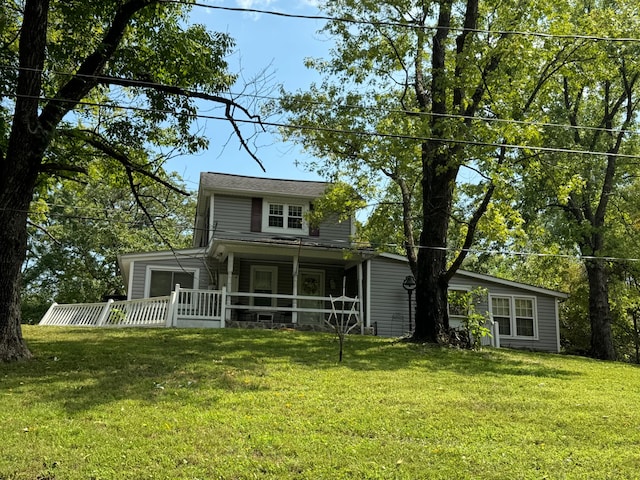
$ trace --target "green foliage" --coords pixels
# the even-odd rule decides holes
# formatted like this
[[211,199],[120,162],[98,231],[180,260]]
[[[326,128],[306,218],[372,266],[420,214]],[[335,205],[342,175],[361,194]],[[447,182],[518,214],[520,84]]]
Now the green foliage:
[[[235,44],[227,34],[209,32],[201,25],[190,25],[186,18],[191,6],[186,3],[146,2],[102,0],[92,2],[51,0],[43,17],[36,15],[38,8],[28,8],[34,3],[10,0],[0,4],[0,160],[3,166],[2,202],[24,203],[19,194],[30,195],[36,178],[33,172],[39,175],[29,215],[31,229],[27,257],[23,269],[23,320],[36,321],[50,302],[96,301],[106,294],[123,292],[115,262],[118,252],[187,246],[190,237],[184,231],[191,205],[178,194],[183,187],[178,177],[164,173],[163,164],[172,156],[197,152],[208,146],[209,139],[192,126],[197,102],[204,98],[221,107],[240,104],[224,102],[223,96],[237,77],[229,72],[225,58]],[[20,31],[39,32],[46,33],[46,45],[33,40],[19,56]],[[12,131],[13,111],[35,97],[41,98],[38,107],[20,109],[29,118]],[[13,204],[4,212],[8,222],[26,230],[20,209]],[[17,96],[18,75],[35,75],[28,83],[28,95]],[[11,134],[32,146],[31,153],[15,147],[9,147]],[[21,264],[23,247],[6,254],[17,265]],[[18,321],[14,314],[3,311],[2,325]],[[4,306],[9,305],[6,287],[1,292]],[[44,65],[32,64],[42,53]],[[8,278],[5,285],[18,283],[19,278]],[[15,240],[3,238],[3,249]],[[0,338],[13,344],[17,339]]]
[[477,306],[481,303],[488,304],[488,291],[481,286],[469,291],[464,291],[458,290],[449,292],[448,297],[448,303],[450,311],[457,311],[462,313],[463,328],[468,339],[470,348],[478,351],[481,347],[482,338],[491,337],[491,331],[487,326],[490,320],[489,312],[481,313],[476,310]]
[[333,335],[283,331],[140,329],[74,329],[26,326],[23,331],[37,360],[0,365],[0,434],[3,440],[0,477],[18,480],[49,478],[72,480],[95,478],[250,479],[478,479],[603,478],[619,480],[637,477],[637,448],[640,419],[640,380],[636,367],[565,356],[491,349],[479,352],[419,346],[372,337],[352,336],[343,363],[336,363],[336,341]]
[[[22,297],[23,321],[29,323],[38,322],[51,302],[68,303],[101,301],[105,295],[124,294],[124,288],[117,266],[117,256],[126,252],[188,247],[191,243],[191,219],[195,201],[148,179],[142,179],[136,191],[144,201],[145,212],[135,199],[125,178],[114,173],[107,164],[91,164],[90,175],[73,180],[51,181],[42,185],[33,203],[28,254],[23,270],[23,293]],[[179,185],[179,178],[158,173],[165,179]]]

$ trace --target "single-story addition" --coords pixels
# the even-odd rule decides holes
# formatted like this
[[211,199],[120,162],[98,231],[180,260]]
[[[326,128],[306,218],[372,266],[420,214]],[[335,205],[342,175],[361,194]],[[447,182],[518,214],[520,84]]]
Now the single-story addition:
[[[210,302],[198,296],[202,292],[222,292],[224,308],[214,308],[211,316],[186,315],[171,324],[177,326],[222,327],[226,326],[279,327],[302,329],[323,329],[328,316],[337,312],[348,314],[361,323],[361,331],[382,336],[402,336],[411,330],[411,311],[408,292],[403,286],[404,279],[411,273],[405,257],[356,248],[351,240],[355,231],[355,220],[332,218],[315,227],[307,223],[307,212],[313,208],[313,203],[330,185],[324,182],[272,179],[215,173],[201,173],[196,212],[193,248],[176,251],[132,253],[119,256],[119,262],[129,300],[167,296],[179,285],[179,291],[188,291],[187,302],[192,313],[201,305]],[[485,294],[476,306],[476,312],[487,312],[499,324],[500,346],[558,352],[560,348],[558,312],[558,303],[566,294],[472,272],[458,271],[450,283],[450,291],[468,291],[483,287]],[[452,308],[450,315],[452,326],[460,325],[464,312]]]

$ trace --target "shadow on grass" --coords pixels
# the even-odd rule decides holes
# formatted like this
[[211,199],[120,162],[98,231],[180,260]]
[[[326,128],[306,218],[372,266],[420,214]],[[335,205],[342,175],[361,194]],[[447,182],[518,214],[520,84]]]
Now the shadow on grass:
[[[225,392],[255,391],[269,389],[268,382],[261,380],[272,371],[285,367],[308,368],[312,376],[314,370],[345,368],[366,375],[367,371],[397,371],[408,369],[429,372],[444,370],[470,375],[522,375],[559,378],[576,375],[576,371],[555,367],[550,355],[492,350],[473,352],[402,343],[375,337],[351,336],[345,342],[345,360],[338,365],[338,343],[334,335],[283,331],[235,330],[91,329],[71,329],[52,327],[26,327],[25,337],[35,356],[33,361],[0,366],[0,387],[18,392],[23,388],[36,389],[43,400],[56,402],[71,414],[82,412],[99,405],[125,399],[153,402],[170,401],[198,401],[198,396],[189,396],[194,390],[205,384],[207,389],[206,402],[211,405]],[[170,391],[176,395],[166,395]]]

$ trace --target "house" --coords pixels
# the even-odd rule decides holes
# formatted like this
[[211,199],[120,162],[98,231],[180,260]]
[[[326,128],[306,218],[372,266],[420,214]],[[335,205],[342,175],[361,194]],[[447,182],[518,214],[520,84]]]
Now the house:
[[[195,220],[193,248],[178,251],[133,253],[120,256],[119,261],[129,300],[169,295],[176,285],[195,291],[225,291],[225,316],[217,322],[202,318],[185,319],[178,326],[275,326],[302,329],[323,329],[328,315],[336,311],[336,298],[344,300],[339,310],[361,320],[362,331],[383,336],[400,336],[410,331],[412,322],[408,295],[402,282],[410,273],[406,257],[356,248],[351,242],[355,229],[355,220],[332,218],[315,227],[307,223],[307,214],[313,207],[313,201],[324,193],[329,184],[324,182],[271,179],[216,173],[201,173]],[[560,351],[558,303],[566,294],[477,273],[458,271],[450,283],[450,291],[468,292],[482,286],[484,293],[475,307],[478,312],[488,312],[499,325],[501,346],[556,352]],[[449,311],[452,326],[460,325],[464,313],[454,309]],[[344,299],[351,303],[345,307]]]

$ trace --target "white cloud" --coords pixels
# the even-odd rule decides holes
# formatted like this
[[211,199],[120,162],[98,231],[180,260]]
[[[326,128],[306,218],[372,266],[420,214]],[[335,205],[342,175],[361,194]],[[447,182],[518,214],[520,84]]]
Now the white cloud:
[[236,0],[239,7],[249,9],[263,9],[269,6],[275,2],[275,0]]

